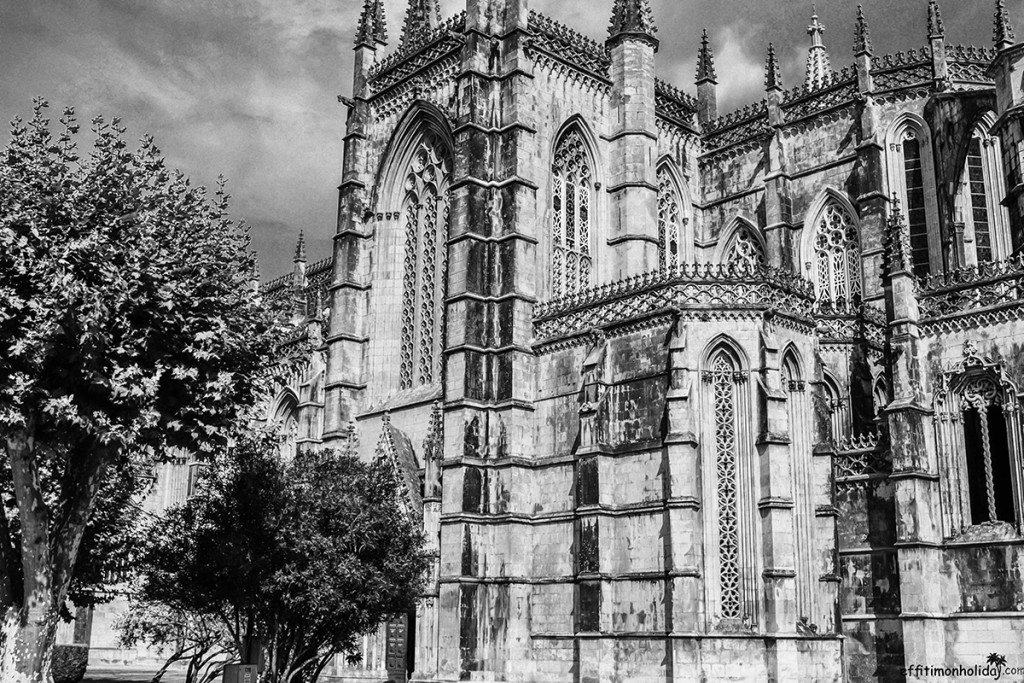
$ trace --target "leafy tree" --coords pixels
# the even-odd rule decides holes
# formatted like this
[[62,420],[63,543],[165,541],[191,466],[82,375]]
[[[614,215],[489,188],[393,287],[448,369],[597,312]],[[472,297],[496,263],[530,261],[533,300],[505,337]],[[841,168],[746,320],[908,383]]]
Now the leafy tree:
[[152,647],[166,658],[165,663],[152,679],[154,683],[158,682],[172,665],[186,661],[186,683],[210,683],[223,673],[224,665],[237,658],[234,643],[218,618],[207,615],[181,611],[162,604],[135,600],[130,603],[128,609],[117,624],[120,634],[121,647],[132,648],[145,644]]
[[[0,155],[0,427],[11,484],[0,493],[17,516],[0,515],[0,608],[4,617],[0,656],[0,677],[5,681],[48,681],[56,624],[73,584],[83,542],[105,487],[113,486],[112,501],[131,483],[123,474],[144,461],[161,458],[171,446],[199,451],[225,439],[226,430],[256,399],[278,332],[273,313],[263,308],[248,281],[255,265],[245,228],[228,218],[228,198],[221,184],[212,197],[165,164],[151,139],[145,138],[136,152],[127,148],[120,123],[93,119],[91,151],[81,155],[76,143],[80,129],[71,110],[66,110],[52,133],[45,102],[37,101],[30,121],[14,120],[10,142]],[[103,530],[95,526],[95,540],[102,540]]]
[[358,638],[376,629],[390,615],[406,613],[415,603],[428,564],[420,531],[401,509],[396,494],[398,484],[387,467],[371,466],[332,450],[301,450],[291,462],[282,461],[276,436],[262,433],[240,441],[213,471],[206,491],[168,513],[149,534],[150,541],[140,560],[141,599],[178,611],[219,618],[245,660],[256,661],[255,650],[262,650],[266,680],[277,683],[314,680],[335,654],[353,652]]

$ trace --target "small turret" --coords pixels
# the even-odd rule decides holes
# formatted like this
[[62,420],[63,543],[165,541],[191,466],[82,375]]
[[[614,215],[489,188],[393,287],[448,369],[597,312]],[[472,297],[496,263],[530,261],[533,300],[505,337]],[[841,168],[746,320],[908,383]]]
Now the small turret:
[[304,236],[304,232],[300,230],[300,233],[296,244],[295,255],[293,260],[296,264],[300,263],[305,264],[307,259],[306,254],[306,246]]
[[996,45],[996,49],[1001,51],[1012,46],[1016,43],[1015,33],[1009,19],[1004,0],[997,0],[995,15],[994,40]]
[[717,97],[717,75],[715,69],[713,52],[711,48],[706,28],[703,32],[700,50],[698,55],[696,79],[698,106],[698,119],[702,124],[718,118]]
[[944,26],[939,5],[937,0],[930,0],[928,6],[928,36],[932,53],[933,75],[936,90],[944,90],[950,87],[944,37]]
[[807,60],[805,85],[809,89],[820,88],[831,80],[833,73],[828,54],[823,41],[823,35],[826,27],[821,23],[815,9],[811,22],[806,32],[811,36],[812,41]]
[[655,106],[655,56],[659,43],[654,37],[656,30],[649,0],[615,0],[606,44],[610,58],[609,77],[611,84],[612,119],[617,122],[611,132],[612,158],[619,161],[610,167],[607,188],[615,217],[610,228],[609,243],[614,245],[615,259],[613,267],[616,277],[626,277],[654,270],[658,264],[657,182],[652,160],[656,158],[658,133]]
[[774,91],[782,89],[780,67],[773,44],[769,42],[767,54],[765,73],[765,85],[766,91]]
[[387,33],[386,18],[381,0],[365,0],[362,12],[358,22],[355,42],[356,46],[365,46],[375,49],[377,45],[385,45],[387,41]]
[[928,7],[928,35],[929,39],[944,38],[944,25],[939,6],[937,0],[930,0]]
[[654,37],[657,30],[649,0],[615,0],[609,30],[609,43],[613,43],[625,37],[634,37],[653,42],[656,49],[658,40]]
[[855,56],[860,56],[865,54],[870,56],[873,50],[868,26],[862,5],[858,5],[855,32],[855,37],[854,52]]
[[382,0],[365,0],[358,22],[355,38],[355,48],[353,77],[353,97],[359,98],[367,96],[367,83],[370,71],[376,61],[377,48],[387,44],[387,35],[386,20],[383,7]]
[[410,0],[406,14],[401,37],[401,45],[405,45],[414,40],[418,36],[431,31],[440,25],[440,9],[438,0]]

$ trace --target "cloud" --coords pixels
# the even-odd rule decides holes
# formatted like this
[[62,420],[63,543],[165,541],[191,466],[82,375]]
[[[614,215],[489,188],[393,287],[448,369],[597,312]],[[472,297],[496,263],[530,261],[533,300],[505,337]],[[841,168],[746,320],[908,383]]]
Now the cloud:
[[[0,98],[0,121],[29,112],[33,95],[45,95],[56,107],[75,105],[84,121],[97,114],[121,116],[133,137],[151,132],[172,165],[182,168],[197,183],[212,184],[219,173],[228,177],[236,214],[250,222],[266,276],[289,271],[294,241],[301,228],[308,236],[311,260],[328,255],[336,223],[337,187],[340,177],[344,112],[335,95],[351,93],[352,41],[362,0],[4,0],[0,5],[0,64],[5,65]],[[653,0],[661,44],[657,59],[658,75],[691,93],[701,27],[709,27],[717,54],[720,107],[724,112],[761,98],[764,50],[769,40],[779,48],[787,88],[802,80],[810,5],[781,0]],[[925,44],[925,3],[894,3],[890,0],[863,0],[879,53]],[[599,41],[605,39],[612,0],[531,0],[530,6]],[[943,7],[950,42],[990,44],[992,2],[946,3]],[[835,66],[850,65],[854,4],[840,0],[818,0],[818,11],[829,30],[825,37]],[[405,0],[386,0],[392,50],[397,46],[406,4]],[[465,9],[465,0],[441,0],[446,17]]]
[[758,46],[757,33],[749,27],[742,28],[733,24],[721,30],[715,37],[715,44],[719,46],[716,52],[716,66],[719,79],[717,94],[720,107],[723,112],[761,98],[763,94],[764,72],[764,58],[759,55],[749,54],[748,47]]

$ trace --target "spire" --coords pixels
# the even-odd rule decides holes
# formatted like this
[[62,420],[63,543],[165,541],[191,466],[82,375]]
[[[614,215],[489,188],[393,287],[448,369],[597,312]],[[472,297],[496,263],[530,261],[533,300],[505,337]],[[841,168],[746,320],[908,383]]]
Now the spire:
[[297,241],[294,260],[296,262],[306,262],[306,246],[303,231],[300,230],[300,234]]
[[765,86],[767,91],[778,90],[782,90],[781,73],[780,68],[776,53],[773,44],[769,42],[767,55],[765,75]]
[[696,83],[699,84],[705,82],[717,83],[717,75],[715,70],[713,52],[710,45],[706,28],[703,32],[701,47],[698,55],[697,66]]
[[614,39],[619,36],[626,34],[638,35],[653,39],[657,30],[649,0],[615,0],[613,7],[611,21],[609,28],[609,38]]
[[410,0],[404,22],[401,40],[402,46],[415,40],[417,36],[434,29],[440,24],[440,9],[438,0]]
[[387,32],[386,19],[383,7],[382,0],[365,0],[362,12],[359,18],[355,41],[357,46],[374,47],[379,44],[384,45],[387,41]]
[[807,30],[812,39],[812,43],[808,54],[805,85],[809,88],[816,88],[821,87],[827,83],[831,77],[832,73],[829,57],[823,42],[824,26],[820,21],[815,9],[812,16],[812,20]]
[[929,39],[944,38],[944,26],[939,5],[937,0],[930,0],[928,7],[928,25]]
[[868,54],[872,54],[872,46],[870,38],[868,25],[861,5],[858,4],[855,33],[855,42],[854,51],[855,55]]
[[1004,0],[997,0],[996,6],[994,36],[997,50],[1002,50],[1014,44],[1016,40],[1013,28],[1010,23]]

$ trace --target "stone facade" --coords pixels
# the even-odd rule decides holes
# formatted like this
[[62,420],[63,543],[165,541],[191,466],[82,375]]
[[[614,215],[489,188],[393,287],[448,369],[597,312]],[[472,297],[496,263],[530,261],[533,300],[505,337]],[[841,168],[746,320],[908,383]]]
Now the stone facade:
[[389,53],[380,0],[367,0],[358,31],[333,258],[307,268],[300,252],[295,273],[264,287],[270,297],[292,297],[318,351],[268,412],[293,440],[389,459],[406,479],[408,510],[421,519],[437,561],[419,608],[364,642],[363,665],[332,672],[342,680],[607,682],[916,680],[906,666],[984,665],[993,652],[1024,668],[1024,456],[1018,390],[1023,384],[1024,115],[1024,44],[1016,43],[1003,2],[997,2],[995,49],[947,45],[938,4],[929,3],[926,49],[875,56],[864,14],[858,16],[851,66],[835,71],[817,15],[811,20],[806,82],[786,91],[769,46],[763,100],[719,117],[712,46],[704,39],[693,97],[658,79],[656,23],[646,0],[614,0],[608,39],[599,44],[529,9],[526,0],[467,0],[466,11],[445,21],[431,0],[411,1],[398,48]]

